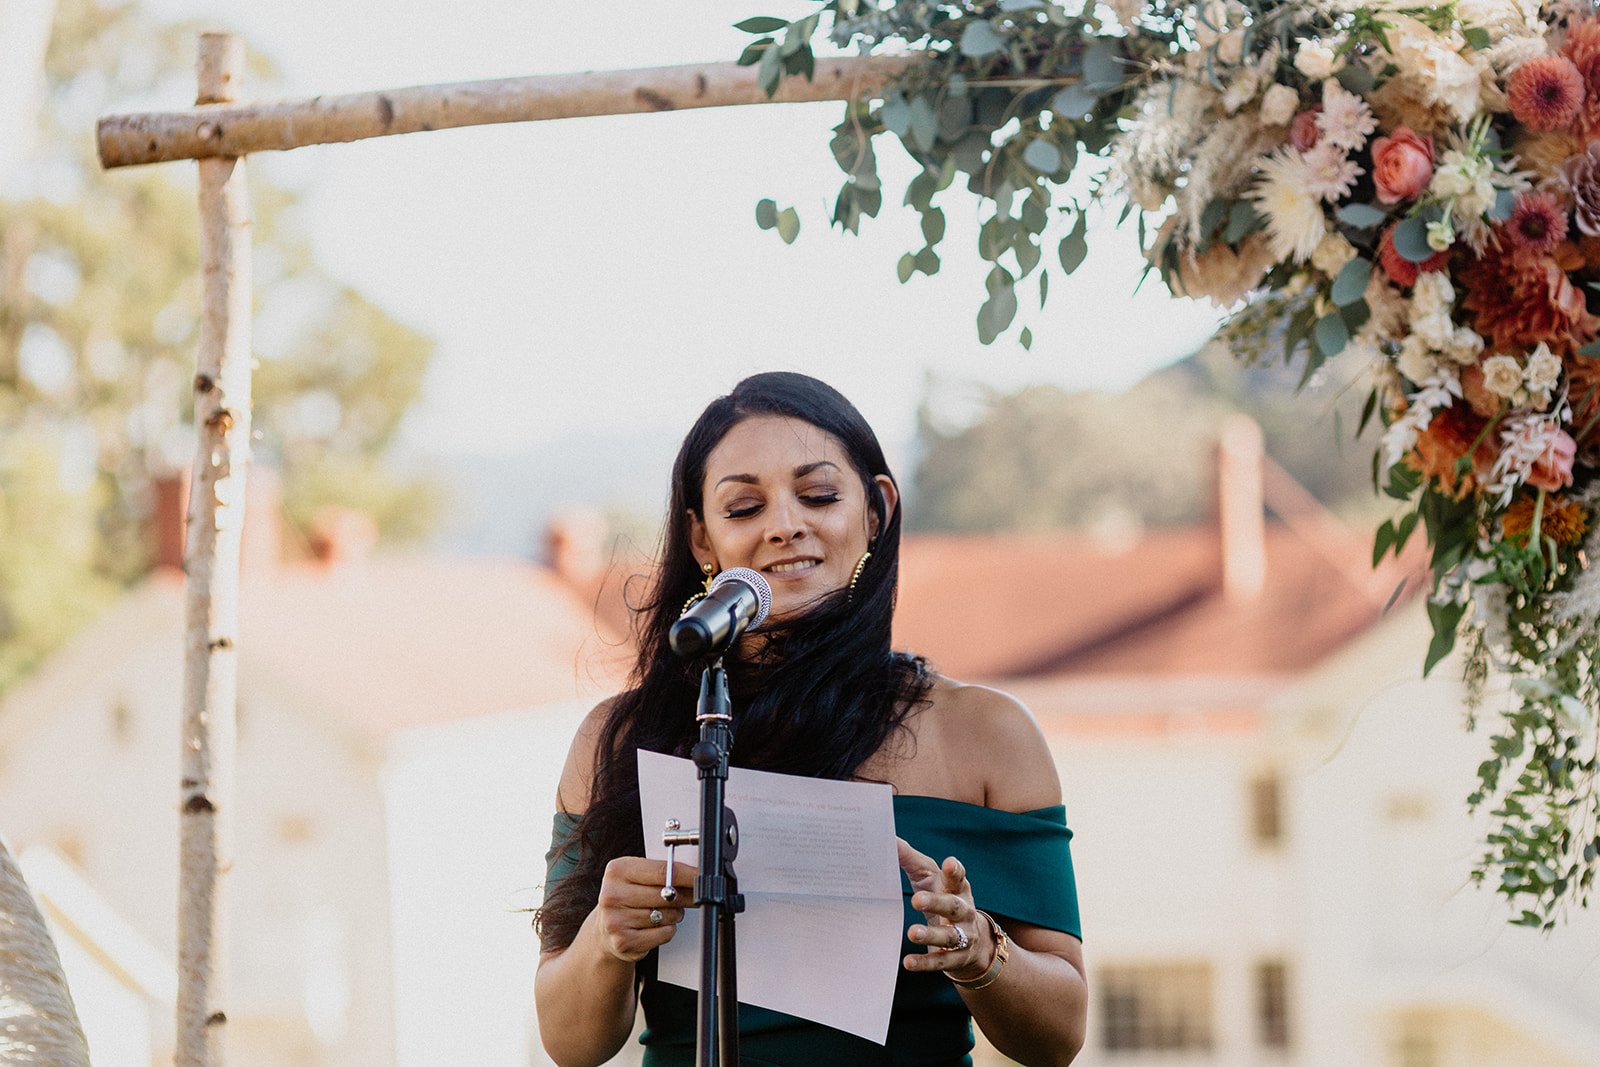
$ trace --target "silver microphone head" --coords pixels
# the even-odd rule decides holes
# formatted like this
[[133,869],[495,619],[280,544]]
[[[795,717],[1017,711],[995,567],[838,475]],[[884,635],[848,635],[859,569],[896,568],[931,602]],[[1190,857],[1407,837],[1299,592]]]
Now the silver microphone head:
[[772,591],[769,583],[761,573],[749,568],[739,567],[721,571],[713,580],[710,587],[711,591],[730,581],[742,581],[753,589],[758,599],[757,612],[745,629],[753,630],[759,627],[769,615],[772,601]]

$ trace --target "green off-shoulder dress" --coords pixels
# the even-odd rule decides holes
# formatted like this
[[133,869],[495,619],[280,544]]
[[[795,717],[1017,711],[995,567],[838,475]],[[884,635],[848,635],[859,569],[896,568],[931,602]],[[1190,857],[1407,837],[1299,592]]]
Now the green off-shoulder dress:
[[[1016,814],[930,796],[898,795],[893,798],[897,834],[922,853],[939,861],[954,855],[966,866],[977,906],[1004,923],[1010,919],[1082,937],[1069,843],[1072,836],[1061,805]],[[899,971],[886,1046],[823,1025],[764,1008],[740,1004],[740,1061],[748,1067],[892,1067],[968,1067],[974,1042],[970,1015],[955,987],[941,974]],[[646,1026],[640,1039],[645,1046],[644,1067],[694,1067],[696,992],[656,980],[654,952],[638,964]],[[575,849],[561,850],[577,825],[577,815],[556,814],[551,850],[547,855],[546,889],[575,866]],[[905,928],[924,919],[910,907],[911,888],[902,874]],[[901,956],[925,950],[903,939]]]

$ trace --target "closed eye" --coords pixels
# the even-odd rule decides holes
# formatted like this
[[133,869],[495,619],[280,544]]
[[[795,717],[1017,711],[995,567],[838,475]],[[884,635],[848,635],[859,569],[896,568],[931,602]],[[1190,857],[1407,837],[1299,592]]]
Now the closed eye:
[[[822,507],[837,503],[842,499],[838,494],[816,494],[814,495],[804,495],[797,497],[801,502],[814,507]],[[756,514],[762,509],[763,505],[757,504],[746,507],[731,509],[724,512],[724,518],[731,520],[747,518]]]

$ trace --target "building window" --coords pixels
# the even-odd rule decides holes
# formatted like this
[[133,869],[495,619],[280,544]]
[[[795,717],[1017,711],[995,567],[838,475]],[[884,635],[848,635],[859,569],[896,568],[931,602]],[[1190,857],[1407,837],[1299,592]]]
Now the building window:
[[1155,963],[1102,966],[1093,984],[1100,989],[1103,1044],[1108,1051],[1209,1051],[1212,1047],[1212,970],[1207,963]]
[[1281,778],[1273,771],[1258,776],[1250,782],[1249,791],[1250,819],[1252,837],[1257,845],[1273,849],[1283,843],[1284,836],[1283,795]]
[[1283,960],[1265,960],[1257,963],[1255,970],[1256,1009],[1258,1040],[1263,1047],[1274,1049],[1287,1049],[1290,1043],[1289,997],[1287,965]]

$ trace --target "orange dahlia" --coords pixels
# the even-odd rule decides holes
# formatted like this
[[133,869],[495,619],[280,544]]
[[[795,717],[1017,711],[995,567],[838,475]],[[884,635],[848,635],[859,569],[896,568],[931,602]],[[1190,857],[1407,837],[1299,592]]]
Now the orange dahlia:
[[1465,292],[1458,305],[1473,316],[1472,327],[1489,341],[1489,350],[1506,352],[1530,349],[1543,342],[1559,355],[1570,356],[1600,333],[1600,318],[1588,313],[1583,293],[1574,286],[1563,264],[1566,259],[1582,260],[1572,242],[1564,242],[1549,254],[1517,254],[1515,243],[1505,233],[1499,233],[1498,248],[1487,250],[1483,256],[1469,260],[1456,277]]
[[[1580,544],[1589,527],[1589,515],[1582,505],[1559,495],[1546,496],[1540,518],[1540,537],[1553,539],[1559,547]],[[1537,504],[1535,495],[1523,494],[1513,501],[1501,517],[1502,532],[1505,540],[1518,544],[1525,544],[1531,531],[1533,517]]]
[[1580,455],[1588,457],[1591,463],[1600,458],[1600,359],[1574,355],[1564,360],[1568,383],[1568,396],[1573,407],[1572,430]]
[[1571,26],[1560,51],[1574,66],[1582,78],[1585,88],[1584,99],[1573,123],[1574,131],[1584,141],[1591,139],[1600,129],[1600,16],[1592,16]]
[[1577,117],[1585,101],[1585,80],[1572,60],[1562,55],[1548,54],[1528,60],[1517,67],[1509,82],[1508,98],[1513,116],[1529,130],[1550,131],[1566,126]]
[[[1459,499],[1471,491],[1476,485],[1477,477],[1486,475],[1496,459],[1497,452],[1491,434],[1482,434],[1487,421],[1479,417],[1464,405],[1459,403],[1436,413],[1419,436],[1412,452],[1406,457],[1406,461],[1427,479],[1438,481],[1441,490]],[[1456,463],[1470,451],[1474,452],[1472,469],[1459,479],[1456,473]]]

